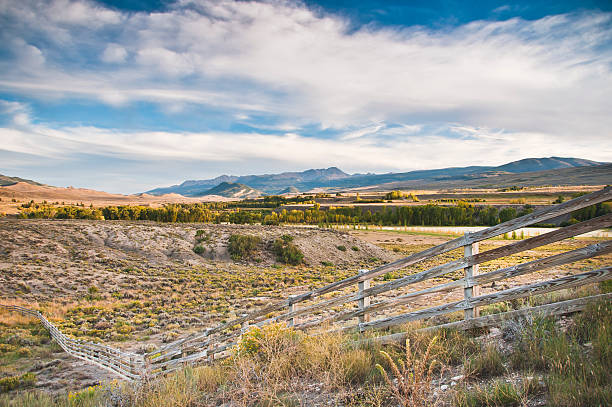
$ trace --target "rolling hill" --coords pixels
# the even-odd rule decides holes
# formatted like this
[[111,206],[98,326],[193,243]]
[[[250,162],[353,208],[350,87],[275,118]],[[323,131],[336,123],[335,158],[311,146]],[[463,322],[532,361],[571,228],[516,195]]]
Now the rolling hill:
[[20,182],[38,186],[42,186],[45,185],[28,179],[24,179],[19,177],[13,177],[7,176],[0,174],[0,186],[7,186],[14,185]]
[[612,164],[601,164],[603,165],[591,166],[562,168],[550,170],[516,173],[499,172],[495,174],[488,172],[468,175],[461,177],[445,179],[399,181],[374,185],[364,189],[374,191],[400,189],[427,189],[502,188],[516,186],[548,186],[607,185],[612,184]]
[[262,196],[261,192],[248,186],[243,184],[237,183],[222,182],[218,185],[202,193],[203,196],[210,195],[215,195],[224,197],[229,198],[238,198],[242,199],[249,198],[256,198]]

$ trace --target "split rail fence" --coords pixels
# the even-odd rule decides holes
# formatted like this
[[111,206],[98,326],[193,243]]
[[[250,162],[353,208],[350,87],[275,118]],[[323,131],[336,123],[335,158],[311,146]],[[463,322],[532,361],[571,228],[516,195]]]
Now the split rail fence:
[[50,322],[38,311],[15,305],[0,305],[0,307],[10,311],[18,312],[24,315],[39,319],[42,324],[49,332],[51,336],[59,345],[64,351],[73,356],[108,370],[127,380],[140,379],[144,370],[144,359],[142,355],[126,352],[104,345],[70,338],[60,332],[58,328]]
[[[607,254],[612,253],[612,240],[596,243],[570,251],[480,274],[478,268],[480,264],[590,232],[612,226],[611,213],[479,253],[479,242],[498,236],[612,199],[611,187],[555,205],[474,233],[467,233],[463,236],[371,270],[361,270],[358,274],[307,292],[289,297],[215,327],[191,334],[144,355],[127,354],[104,346],[72,340],[64,336],[39,313],[32,311],[50,331],[54,337],[67,352],[111,370],[128,379],[150,378],[175,370],[187,364],[207,363],[227,356],[242,334],[252,327],[283,321],[296,329],[305,330],[320,329],[362,332],[369,330],[386,328],[412,321],[425,319],[459,311],[464,313],[464,320],[428,328],[454,327],[460,329],[488,326],[532,312],[553,315],[575,312],[584,309],[589,302],[597,300],[612,300],[612,294],[602,294],[492,315],[479,316],[479,307],[612,279],[612,265],[558,278],[507,289],[489,294],[480,294],[479,288],[483,285]],[[411,306],[416,298],[435,293],[445,293],[459,289],[463,290],[463,300],[373,319],[381,311],[393,309],[399,311]],[[375,281],[375,279],[460,248],[465,252],[461,258],[389,281]],[[396,291],[424,281],[445,276],[462,269],[464,278],[401,294]],[[401,338],[402,333],[376,338],[383,343]],[[389,292],[385,297],[376,297]],[[356,285],[357,291],[350,291]]]

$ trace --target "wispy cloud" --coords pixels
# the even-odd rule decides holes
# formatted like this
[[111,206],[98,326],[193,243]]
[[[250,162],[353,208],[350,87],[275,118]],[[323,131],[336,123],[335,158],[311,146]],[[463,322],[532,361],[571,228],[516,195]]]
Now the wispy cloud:
[[[512,159],[524,158],[523,149],[515,149],[518,144],[531,151],[546,151],[552,155],[565,155],[570,150],[573,155],[605,160],[612,155],[612,148],[609,144],[600,146],[595,154],[588,142],[577,143],[569,140],[560,140],[550,147],[550,136],[538,133],[514,133],[498,130],[457,125],[450,128],[429,129],[418,136],[384,138],[374,132],[366,131],[348,142],[343,138],[315,139],[294,133],[278,134],[258,133],[202,132],[155,132],[151,131],[131,132],[93,127],[51,127],[45,124],[33,124],[25,120],[18,126],[0,128],[1,150],[38,157],[46,163],[51,160],[66,166],[78,161],[84,153],[105,163],[96,165],[96,173],[117,172],[123,162],[137,161],[146,164],[138,171],[130,166],[130,176],[139,175],[146,180],[148,168],[156,163],[163,162],[172,167],[184,162],[197,167],[198,163],[214,164],[214,172],[199,173],[201,177],[217,175],[221,172],[236,173],[237,162],[242,168],[250,162],[279,162],[285,168],[295,169],[336,165],[350,172],[389,171],[399,172],[411,169],[425,169],[444,165],[479,165],[500,164]],[[11,122],[27,108],[2,101],[5,113]],[[175,174],[167,174],[165,182],[158,180],[156,185],[180,181]],[[119,187],[118,192],[138,192],[125,187]],[[102,181],[93,178],[91,187]],[[25,164],[32,169],[32,161]],[[237,170],[242,173],[249,170]]]
[[[5,1],[0,9],[4,21],[20,22],[1,29],[14,59],[3,61],[0,88],[34,97],[57,96],[91,98],[110,103],[126,103],[134,100],[224,106],[231,109],[262,111],[339,128],[383,121],[404,121],[407,116],[427,115],[439,121],[451,116],[452,120],[525,131],[536,130],[572,138],[576,133],[604,135],[612,123],[608,110],[612,84],[610,79],[612,16],[604,13],[553,16],[534,21],[515,19],[499,22],[478,21],[446,31],[365,27],[355,31],[347,32],[347,23],[340,17],[314,13],[298,2],[179,1],[165,13],[121,13],[84,1],[57,0],[49,2],[26,0],[18,3]],[[23,66],[36,66],[34,71],[24,75]],[[66,58],[64,51],[68,45],[74,58]],[[108,64],[90,64],[101,59]],[[83,35],[85,22],[89,34]]]

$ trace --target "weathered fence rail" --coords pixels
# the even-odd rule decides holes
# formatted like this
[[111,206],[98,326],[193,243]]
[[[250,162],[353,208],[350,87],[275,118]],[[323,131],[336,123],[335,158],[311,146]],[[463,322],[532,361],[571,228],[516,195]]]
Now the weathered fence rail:
[[0,305],[0,307],[9,311],[17,312],[40,320],[41,324],[48,330],[51,336],[65,352],[75,357],[96,365],[110,371],[127,380],[140,379],[143,373],[145,361],[142,355],[126,352],[104,345],[70,338],[61,333],[58,328],[45,318],[40,312],[23,307],[14,305]]
[[[607,187],[599,191],[472,233],[370,270],[360,270],[358,274],[302,294],[294,295],[215,327],[191,334],[144,355],[123,352],[106,346],[72,339],[65,336],[38,312],[15,306],[3,307],[39,318],[54,338],[68,353],[114,372],[127,379],[140,379],[164,374],[187,364],[205,363],[227,356],[228,351],[250,327],[260,326],[279,321],[286,321],[288,325],[301,330],[322,327],[345,331],[362,331],[383,328],[458,311],[464,313],[464,320],[430,328],[451,327],[462,329],[489,325],[532,312],[554,315],[580,311],[591,301],[612,299],[612,294],[598,295],[497,314],[479,317],[478,309],[483,306],[612,279],[612,267],[608,266],[551,280],[524,285],[481,296],[479,289],[482,285],[594,257],[612,253],[612,240],[592,244],[584,247],[547,257],[480,274],[478,268],[483,263],[612,226],[612,213],[479,253],[479,242],[537,223],[612,199],[612,187]],[[462,300],[375,319],[375,315],[385,310],[408,306],[418,297],[438,292],[447,292],[461,288],[463,295]],[[460,248],[464,250],[463,257],[417,272],[406,271],[405,276],[388,282],[375,282],[377,278]],[[436,278],[441,278],[462,269],[465,276],[456,280],[413,291],[393,294],[381,299],[375,296],[407,288],[413,284]],[[397,340],[403,334],[395,334],[379,338],[381,342]],[[344,323],[355,318],[357,322],[352,325]],[[311,318],[300,323],[298,316]],[[353,292],[347,292],[352,287],[358,288]]]

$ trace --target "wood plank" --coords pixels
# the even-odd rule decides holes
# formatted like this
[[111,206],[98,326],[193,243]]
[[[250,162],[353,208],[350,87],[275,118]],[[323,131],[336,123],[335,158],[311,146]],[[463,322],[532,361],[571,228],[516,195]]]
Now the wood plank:
[[[589,303],[600,301],[608,301],[612,300],[612,293],[607,293],[549,304],[496,314],[484,316],[467,320],[458,321],[420,329],[418,332],[429,332],[441,329],[453,329],[464,330],[476,328],[480,328],[499,325],[505,321],[536,314],[544,316],[548,316],[563,315],[583,311]],[[374,344],[383,345],[395,343],[404,343],[407,337],[407,333],[403,332],[384,336],[356,341],[355,344],[360,345],[367,345]]]
[[487,251],[446,263],[421,272],[409,275],[384,284],[380,284],[364,291],[363,295],[375,295],[446,274],[466,267],[475,265],[521,252],[582,234],[589,231],[595,230],[612,225],[612,213],[589,220],[527,239],[503,246]]
[[[521,264],[476,276],[471,284],[482,284],[528,273],[543,269],[609,253],[611,252],[610,241],[607,241],[543,259]],[[370,313],[410,302],[409,300],[429,293],[449,291],[466,284],[465,278],[456,281],[414,292],[388,300],[382,301],[371,305],[366,311]],[[329,322],[347,320],[364,314],[359,310],[350,310],[298,325],[297,329],[306,329]],[[358,299],[362,294],[357,293],[339,297],[304,308],[309,312]],[[420,274],[418,273],[395,281],[377,286],[381,292],[388,291],[389,287],[398,288],[413,281],[411,277]],[[573,229],[569,235],[578,235],[583,233],[587,228],[583,225]],[[421,273],[428,274],[441,269],[440,265]],[[549,235],[546,239],[538,239],[537,243],[548,242],[552,239]],[[562,234],[554,233],[554,238],[567,237],[567,233]],[[594,223],[589,221],[589,228],[600,228]],[[525,245],[521,245],[522,249],[525,250]],[[457,266],[460,261],[454,261]],[[474,262],[483,260],[482,257]],[[276,319],[283,318],[283,314]],[[470,264],[469,260],[464,264]],[[581,224],[571,225],[576,226]]]
[[[473,280],[473,284],[483,284],[527,274],[545,269],[562,265],[606,254],[612,253],[612,240],[609,240],[545,258],[532,261],[493,271],[475,276]],[[465,285],[466,280],[464,278],[459,280],[417,291],[377,303],[371,305],[366,311],[370,313],[379,311],[400,305],[409,303],[415,298],[432,293],[449,291]],[[359,310],[351,310],[351,311],[340,313],[328,318],[320,323],[348,320],[357,317],[362,312]],[[301,325],[296,328],[304,329]]]
[[[358,307],[362,312],[359,318],[359,323],[369,322],[369,316],[366,309],[370,306],[370,296],[364,296],[363,293],[365,290],[370,288],[370,284],[371,280],[369,279],[358,283],[358,294],[363,297],[358,300]],[[359,273],[364,274],[368,270],[360,270]]]
[[354,329],[365,330],[383,328],[396,325],[407,322],[431,317],[462,310],[469,307],[482,306],[504,301],[521,298],[536,294],[542,294],[562,289],[580,286],[586,284],[602,281],[612,278],[612,266],[608,266],[599,269],[575,275],[568,276],[556,279],[518,287],[491,294],[474,297],[469,301],[464,300],[453,302],[400,315],[381,319],[367,323],[361,324],[355,327],[347,327],[342,330]]

